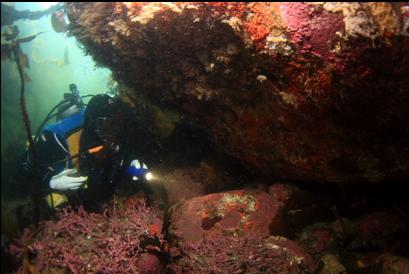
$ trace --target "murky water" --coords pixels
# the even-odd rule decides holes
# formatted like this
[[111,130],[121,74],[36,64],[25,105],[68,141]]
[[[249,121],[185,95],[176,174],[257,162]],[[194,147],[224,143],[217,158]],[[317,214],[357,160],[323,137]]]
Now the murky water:
[[[22,52],[27,58],[22,60],[25,66],[24,71],[26,75],[25,88],[26,107],[28,112],[32,134],[35,133],[49,111],[64,98],[64,94],[69,92],[68,87],[70,83],[75,83],[82,95],[102,93],[107,92],[107,82],[110,78],[110,70],[102,68],[96,68],[91,56],[85,56],[83,52],[79,47],[74,37],[69,37],[64,33],[58,33],[53,30],[51,23],[51,15],[47,15],[38,20],[16,20],[13,25],[18,27],[19,33],[16,40],[40,33],[33,40],[19,44]],[[4,241],[17,235],[16,229],[19,225],[15,223],[14,213],[19,203],[23,200],[28,199],[31,188],[22,176],[17,166],[17,158],[25,149],[27,138],[20,106],[20,92],[21,88],[20,79],[16,63],[13,58],[6,58],[3,54],[3,44],[11,43],[2,34],[1,89],[1,176],[2,247]],[[28,10],[32,11],[43,10],[56,3],[26,3],[10,3],[19,11]],[[11,32],[9,26],[2,26],[1,33]],[[52,118],[49,123],[56,122]]]
[[[84,55],[83,51],[79,48],[74,37],[69,37],[64,33],[56,33],[51,26],[51,16],[47,15],[38,20],[19,20],[14,22],[20,32],[17,38],[21,38],[43,32],[30,42],[21,43],[21,50],[28,56],[29,68],[24,70],[31,80],[26,82],[25,92],[26,98],[26,105],[31,123],[31,128],[34,133],[39,125],[47,114],[57,103],[63,99],[63,94],[69,92],[68,87],[69,83],[76,83],[82,94],[94,94],[106,92],[106,85],[111,72],[107,69],[96,68],[92,58]],[[13,60],[1,58],[1,157],[2,168],[1,191],[2,199],[19,191],[13,188],[13,179],[16,175],[16,170],[13,165],[18,152],[24,150],[26,135],[19,105],[20,93],[20,81],[16,64]],[[42,10],[53,3],[14,3],[16,10]],[[8,28],[4,26],[1,30],[2,34]],[[6,42],[2,35],[2,44]]]

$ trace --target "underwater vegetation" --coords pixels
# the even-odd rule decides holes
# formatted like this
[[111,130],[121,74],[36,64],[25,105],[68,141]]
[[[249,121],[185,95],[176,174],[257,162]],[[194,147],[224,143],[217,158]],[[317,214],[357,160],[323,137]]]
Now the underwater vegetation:
[[[407,273],[409,266],[408,254],[409,228],[402,216],[390,209],[376,211],[379,200],[361,208],[371,212],[352,218],[340,217],[342,213],[328,197],[316,195],[292,185],[273,183],[268,190],[244,189],[199,195],[191,198],[180,197],[165,214],[154,205],[147,206],[145,200],[138,195],[117,197],[103,213],[89,213],[80,208],[75,210],[65,209],[58,213],[58,219],[43,222],[36,228],[27,229],[20,240],[10,245],[7,250],[10,260],[20,265],[20,273],[178,273],[265,273]],[[352,204],[363,201],[359,198],[348,201]]]
[[[22,237],[7,248],[7,257],[17,271],[25,273],[361,273],[409,273],[409,207],[406,188],[409,180],[409,15],[407,3],[317,2],[186,2],[170,3],[148,2],[66,2],[64,8],[70,24],[60,24],[56,15],[52,18],[55,29],[75,37],[98,66],[112,70],[112,84],[117,83],[120,96],[134,109],[137,123],[127,130],[134,148],[143,154],[160,179],[152,185],[154,202],[148,203],[138,195],[131,196],[128,186],[122,186],[103,213],[90,213],[80,208],[60,211],[57,217],[27,229]],[[68,49],[63,54],[68,64]]]
[[[38,273],[33,270],[43,273],[83,273],[87,272],[94,273],[159,273],[162,267],[157,255],[148,252],[158,252],[164,241],[162,233],[162,218],[160,212],[152,208],[146,207],[144,199],[130,198],[125,201],[117,201],[113,207],[102,214],[90,213],[79,207],[78,211],[66,209],[59,213],[59,221],[47,221],[39,229],[27,230],[20,243],[10,246],[10,254],[24,261],[18,273]],[[35,262],[30,264],[29,253],[35,257]],[[27,242],[32,242],[28,247]]]

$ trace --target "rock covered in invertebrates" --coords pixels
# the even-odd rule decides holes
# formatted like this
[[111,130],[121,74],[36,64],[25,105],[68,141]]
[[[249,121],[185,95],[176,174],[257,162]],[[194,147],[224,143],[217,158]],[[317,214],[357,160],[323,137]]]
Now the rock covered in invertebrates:
[[171,108],[184,117],[188,117],[209,134],[220,150],[238,159],[251,168],[266,175],[289,180],[331,182],[373,182],[409,179],[409,124],[408,119],[409,91],[409,44],[407,6],[401,3],[317,3],[289,2],[181,3],[119,3],[67,3],[67,12],[71,22],[70,30],[99,64],[111,68],[117,80],[131,88],[130,98],[134,101],[144,100],[163,109]]

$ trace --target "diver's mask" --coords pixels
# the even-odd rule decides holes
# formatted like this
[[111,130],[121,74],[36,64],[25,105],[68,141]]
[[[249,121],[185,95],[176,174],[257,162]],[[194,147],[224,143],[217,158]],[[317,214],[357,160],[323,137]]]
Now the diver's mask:
[[94,121],[94,130],[98,137],[104,142],[109,144],[112,143],[116,143],[118,138],[119,138],[122,133],[123,129],[123,125],[120,119],[114,117],[106,116],[108,117],[103,116],[105,117],[97,117]]

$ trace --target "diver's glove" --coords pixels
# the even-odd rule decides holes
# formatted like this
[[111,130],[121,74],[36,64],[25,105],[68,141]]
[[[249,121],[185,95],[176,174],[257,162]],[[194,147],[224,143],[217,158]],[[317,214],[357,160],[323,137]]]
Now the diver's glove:
[[132,161],[130,165],[127,169],[127,174],[131,177],[133,181],[136,181],[140,179],[144,179],[149,180],[150,178],[150,173],[148,168],[145,164],[140,161],[136,159]]
[[52,177],[49,184],[51,189],[62,191],[71,190],[76,190],[80,188],[88,178],[88,177],[84,176],[74,177],[68,176],[77,173],[77,169],[66,169],[64,170],[58,174]]

